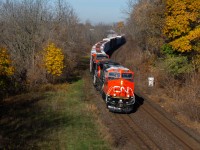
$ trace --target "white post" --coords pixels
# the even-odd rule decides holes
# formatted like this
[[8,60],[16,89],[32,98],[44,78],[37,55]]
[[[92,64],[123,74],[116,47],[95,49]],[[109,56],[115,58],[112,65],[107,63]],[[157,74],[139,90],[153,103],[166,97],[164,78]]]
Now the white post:
[[149,87],[153,87],[154,85],[154,77],[148,77],[148,85]]

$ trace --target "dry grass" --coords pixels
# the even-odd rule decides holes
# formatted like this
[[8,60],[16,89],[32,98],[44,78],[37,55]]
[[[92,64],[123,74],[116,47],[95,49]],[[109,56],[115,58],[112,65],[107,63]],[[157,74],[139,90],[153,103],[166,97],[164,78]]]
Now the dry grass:
[[114,142],[112,137],[109,133],[109,130],[104,124],[100,118],[98,114],[99,114],[99,110],[98,110],[96,105],[94,104],[87,104],[86,107],[87,111],[88,111],[93,114],[96,121],[96,126],[97,124],[99,131],[100,129],[100,136],[106,141],[112,145],[113,145]]
[[185,124],[190,128],[194,129],[195,130],[199,133],[200,133],[200,122],[195,121],[191,121],[187,116],[180,113],[176,115],[176,119]]
[[87,102],[86,109],[86,110],[94,115],[94,119],[96,123],[96,125],[98,128],[99,129],[101,138],[102,138],[109,143],[110,147],[111,148],[113,144],[114,143],[113,138],[110,133],[108,128],[105,125],[101,119],[99,111],[96,105],[93,100],[97,98],[96,89],[95,91],[93,87],[92,86],[91,78],[89,74],[90,73],[85,73],[83,80],[84,78],[84,93],[88,93],[85,96],[84,100]]
[[199,89],[200,79],[196,76],[198,75],[192,75],[190,76],[195,76],[195,80],[194,77],[185,77],[185,81],[181,80],[177,80],[172,77],[168,76],[161,71],[160,72],[156,71],[154,74],[157,79],[158,84],[155,86],[153,92],[151,93],[155,96],[152,100],[159,103],[161,107],[162,107],[177,118],[177,119],[185,125],[199,132],[200,133],[200,100]]
[[[158,64],[155,65],[155,56],[150,54],[147,52],[143,52],[137,48],[137,46],[134,47],[134,44],[129,42],[127,45],[115,53],[114,53],[112,58],[119,62],[123,65],[131,69],[135,72],[135,87],[137,91],[138,87],[140,89],[151,98],[154,102],[158,104],[164,109],[176,117],[180,121],[187,126],[196,130],[200,133],[200,87],[200,73],[193,73],[183,76],[182,80],[174,79],[174,77],[169,75],[166,71],[161,68],[163,67]],[[148,76],[153,76],[155,79],[155,85],[152,89],[148,87],[148,79],[147,81]]]
[[89,112],[93,113],[97,113],[98,111],[97,107],[95,106],[97,105],[91,104],[86,104],[86,110]]
[[49,84],[45,84],[43,85],[37,86],[31,89],[32,92],[51,92],[49,91],[53,92],[62,91],[66,91],[66,86],[68,86],[68,83],[63,83],[65,84],[61,83],[63,84],[53,84],[47,83]]

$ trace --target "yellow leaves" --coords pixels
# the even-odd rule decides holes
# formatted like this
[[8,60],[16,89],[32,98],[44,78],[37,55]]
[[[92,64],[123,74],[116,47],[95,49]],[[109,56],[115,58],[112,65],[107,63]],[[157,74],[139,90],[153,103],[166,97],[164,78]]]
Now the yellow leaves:
[[117,23],[117,28],[120,29],[124,27],[124,23],[125,22],[121,21]]
[[190,6],[189,4],[188,8],[193,11],[198,12],[200,7],[200,1],[198,0],[186,0],[190,2]]
[[171,42],[169,43],[173,48],[175,50],[181,52],[189,52],[193,50],[195,51],[199,50],[198,42],[200,38],[200,28],[198,27],[199,23],[200,11],[200,1],[198,0],[167,0],[166,3],[166,10],[165,14],[166,16],[165,25],[163,29],[163,32]]
[[195,29],[189,33],[187,37],[188,37],[189,40],[193,40],[199,38],[200,38],[200,27],[199,27]]
[[190,51],[192,47],[190,44],[190,41],[185,37],[181,37],[183,38],[180,38],[176,40],[171,42],[170,44],[173,48],[174,49],[180,52],[183,52]]
[[199,0],[167,0],[166,11],[165,16],[166,14],[166,21],[165,26],[163,30],[163,33],[169,38],[170,38],[174,39],[187,33],[191,30],[191,24],[198,22],[200,6],[200,4]]
[[200,39],[200,27],[197,28],[189,32],[189,34],[185,36],[182,36],[182,37],[175,40],[169,43],[173,48],[174,49],[180,52],[188,52],[192,50],[193,48],[194,50],[192,43],[193,42],[194,42]]
[[51,74],[56,76],[60,76],[62,73],[64,66],[64,56],[61,49],[56,47],[54,43],[51,43],[44,48],[44,61],[45,67],[47,70],[47,72]]
[[11,61],[7,52],[6,48],[0,48],[0,75],[10,76],[14,74],[14,67],[11,66]]

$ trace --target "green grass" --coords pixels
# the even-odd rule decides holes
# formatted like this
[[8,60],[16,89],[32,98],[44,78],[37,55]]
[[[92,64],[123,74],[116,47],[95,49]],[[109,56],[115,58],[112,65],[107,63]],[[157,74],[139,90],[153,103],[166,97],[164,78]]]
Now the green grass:
[[80,80],[72,84],[64,84],[56,85],[52,86],[52,90],[49,86],[47,91],[34,92],[18,96],[8,99],[2,104],[0,106],[0,113],[1,117],[0,124],[0,142],[1,148],[10,149],[59,149],[76,150],[101,149],[99,150],[109,149],[108,141],[106,143],[100,135],[99,127],[95,120],[95,116],[92,111],[87,108],[88,102],[84,100],[86,96],[84,91],[84,87],[83,80]]

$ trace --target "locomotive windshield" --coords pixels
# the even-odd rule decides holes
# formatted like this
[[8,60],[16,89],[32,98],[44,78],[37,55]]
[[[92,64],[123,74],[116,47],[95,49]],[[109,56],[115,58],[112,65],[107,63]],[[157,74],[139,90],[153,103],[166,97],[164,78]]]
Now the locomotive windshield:
[[122,78],[124,79],[131,80],[129,81],[133,82],[133,75],[130,73],[122,73]]
[[132,79],[132,74],[130,73],[122,73],[122,78],[128,79]]
[[120,73],[118,72],[110,72],[108,76],[108,77],[110,80],[118,78],[120,78]]

